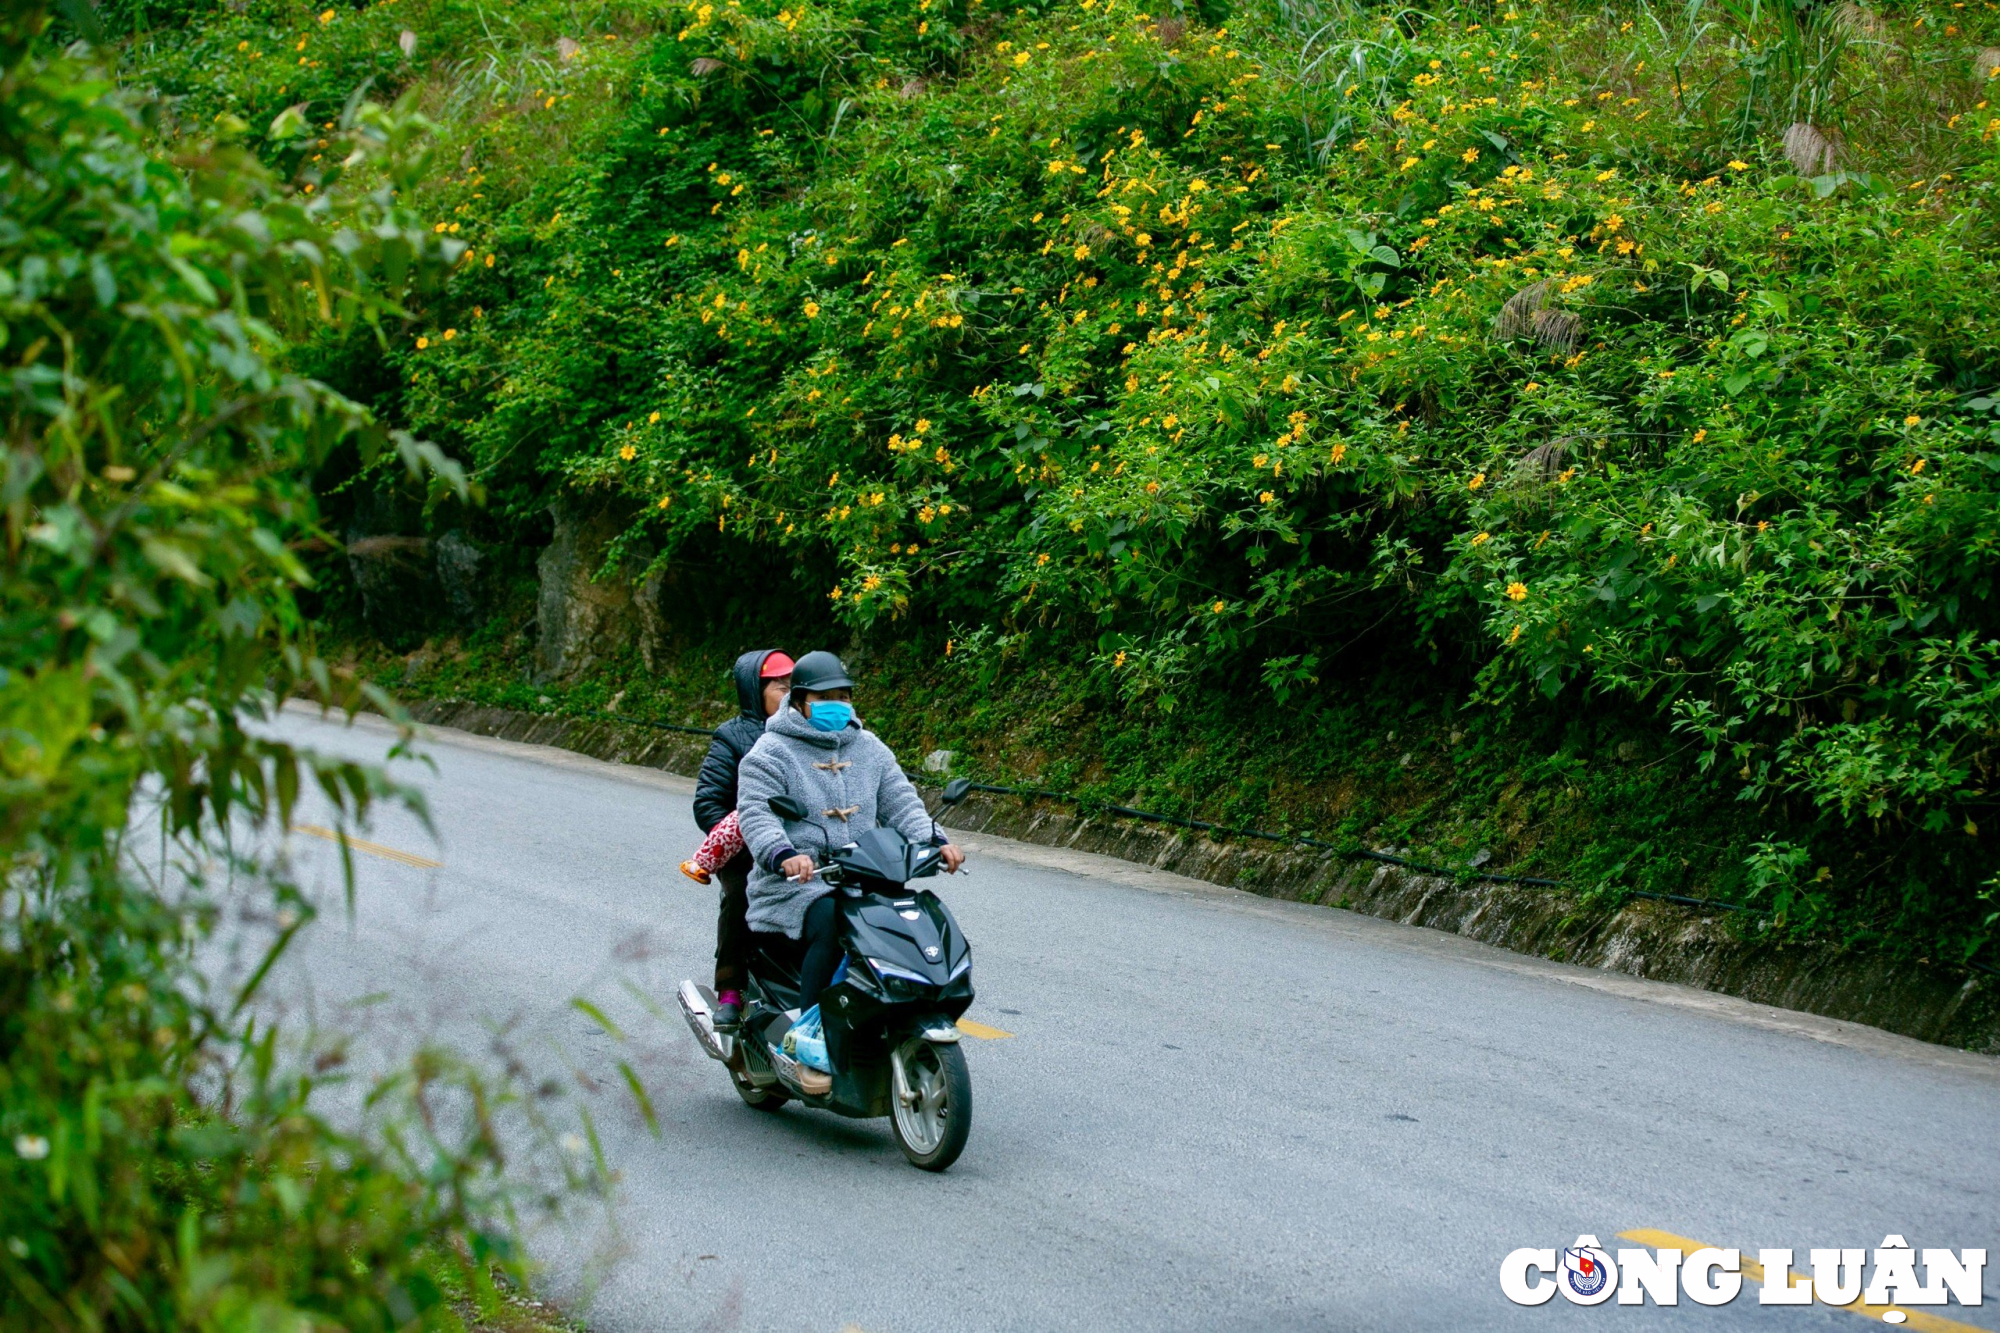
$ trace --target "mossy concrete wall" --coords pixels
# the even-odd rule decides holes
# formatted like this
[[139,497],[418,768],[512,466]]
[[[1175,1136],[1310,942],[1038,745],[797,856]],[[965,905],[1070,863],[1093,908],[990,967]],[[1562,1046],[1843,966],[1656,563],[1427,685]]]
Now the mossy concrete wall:
[[[1105,854],[1262,895],[1344,908],[1410,925],[1434,928],[1527,954],[1722,992],[1760,1003],[1858,1022],[1920,1039],[2000,1055],[2000,981],[1959,968],[1898,960],[1870,951],[1749,939],[1726,916],[1669,903],[1637,899],[1613,911],[1586,909],[1575,893],[1420,874],[1398,867],[1248,841],[1226,841],[1144,822],[1086,817],[1063,804],[978,793],[949,814],[948,826],[1030,842]],[[422,722],[691,775],[708,747],[704,736],[608,720],[539,715],[454,701],[420,701],[409,708]]]

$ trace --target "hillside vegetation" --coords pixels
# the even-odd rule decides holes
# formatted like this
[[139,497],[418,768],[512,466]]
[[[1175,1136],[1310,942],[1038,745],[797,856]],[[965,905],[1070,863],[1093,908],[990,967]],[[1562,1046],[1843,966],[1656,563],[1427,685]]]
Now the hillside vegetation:
[[[167,94],[183,132],[221,117],[331,125],[363,80],[435,121],[440,164],[412,201],[465,255],[385,343],[360,330],[323,336],[308,365],[462,462],[489,499],[472,519],[440,488],[424,519],[532,552],[552,497],[617,516],[626,568],[705,569],[799,626],[840,623],[901,667],[898,703],[919,710],[939,659],[966,666],[936,684],[987,764],[1019,770],[1033,730],[1101,743],[1069,776],[1189,809],[1253,766],[1248,814],[1343,817],[1329,750],[1375,765],[1405,719],[1473,742],[1436,763],[1452,792],[1540,791],[1543,870],[1755,898],[1779,926],[1991,962],[2000,748],[2000,261],[2000,17],[1991,3],[1365,6],[1264,3],[1150,6],[1090,0],[1011,8],[958,0],[479,6],[466,0],[405,0],[317,9],[252,2],[233,10],[129,11],[128,75]],[[1593,788],[1578,775],[1576,725],[1644,738],[1664,767]],[[334,162],[334,146],[295,135],[262,146],[302,191]],[[351,462],[321,474],[331,512],[351,513],[395,478]],[[519,618],[490,627],[465,677],[513,669]],[[1635,862],[1628,803],[1656,798],[1677,824]],[[717,624],[705,663],[747,631]]]

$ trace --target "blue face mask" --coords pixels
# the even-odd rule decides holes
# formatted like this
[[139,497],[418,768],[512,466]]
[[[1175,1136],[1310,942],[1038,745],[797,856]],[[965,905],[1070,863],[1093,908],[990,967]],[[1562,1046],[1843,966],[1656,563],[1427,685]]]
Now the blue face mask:
[[854,709],[850,702],[834,700],[819,700],[810,704],[811,712],[808,720],[813,727],[824,732],[837,732],[843,730],[854,721]]

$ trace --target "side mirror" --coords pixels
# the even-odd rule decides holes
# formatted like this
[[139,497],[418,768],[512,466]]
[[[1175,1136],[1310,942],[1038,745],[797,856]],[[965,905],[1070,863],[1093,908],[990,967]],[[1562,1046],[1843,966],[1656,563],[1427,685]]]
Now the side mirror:
[[954,805],[964,800],[969,794],[973,785],[970,779],[964,778],[952,779],[946,786],[942,794],[942,803],[947,806]]
[[809,819],[809,812],[806,806],[796,798],[788,794],[781,794],[770,798],[768,805],[770,810],[781,818],[792,821],[803,821]]

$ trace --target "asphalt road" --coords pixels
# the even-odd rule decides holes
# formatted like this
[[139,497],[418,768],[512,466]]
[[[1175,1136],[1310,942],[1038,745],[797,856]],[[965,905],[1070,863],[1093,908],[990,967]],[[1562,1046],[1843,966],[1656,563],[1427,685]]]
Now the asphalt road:
[[[1572,968],[1343,912],[1268,901],[1097,857],[966,836],[970,874],[940,887],[973,942],[978,999],[967,1017],[1002,1035],[967,1041],[976,1102],[970,1147],[943,1177],[908,1167],[883,1121],[848,1121],[793,1106],[774,1116],[746,1109],[671,1011],[674,984],[711,966],[712,899],[673,868],[697,841],[684,779],[443,731],[427,747],[434,769],[403,760],[394,769],[428,791],[437,839],[406,813],[387,812],[363,835],[390,854],[358,853],[354,916],[345,915],[332,846],[301,833],[289,845],[326,909],[269,983],[266,1006],[325,1028],[352,1027],[381,1060],[434,1037],[482,1051],[498,1031],[528,1065],[594,1086],[559,1116],[587,1110],[619,1179],[614,1203],[535,1230],[550,1289],[600,1330],[1178,1330],[1860,1328],[1851,1311],[1759,1307],[1752,1291],[1719,1308],[1513,1307],[1496,1274],[1506,1252],[1645,1228],[1741,1248],[1874,1247],[1893,1232],[1917,1246],[2000,1248],[2000,1062],[1690,990]],[[389,733],[378,722],[347,729],[293,709],[282,727],[324,750],[379,758]],[[663,1132],[653,1137],[616,1069],[628,1059],[649,1087]],[[1964,1325],[2000,1329],[2000,1283],[1988,1272],[1984,1307],[1941,1311]],[[601,1005],[624,1039],[571,1006],[577,995]]]

